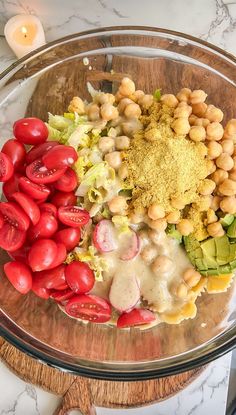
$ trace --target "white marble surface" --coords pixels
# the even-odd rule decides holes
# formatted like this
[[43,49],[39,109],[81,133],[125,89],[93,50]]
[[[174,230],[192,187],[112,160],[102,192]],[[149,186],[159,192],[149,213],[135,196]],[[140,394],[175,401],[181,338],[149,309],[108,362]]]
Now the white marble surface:
[[[236,55],[236,0],[144,0],[85,0],[0,0],[0,72],[12,63],[15,59],[3,36],[4,25],[11,16],[23,13],[32,13],[38,15],[44,25],[47,42],[72,33],[103,26],[120,25],[135,25],[158,26],[188,33],[209,41],[223,48]],[[144,415],[204,415],[210,413],[225,415],[231,354],[228,354],[210,365],[202,375],[191,385],[178,395],[164,402],[141,409],[133,409],[125,411],[98,409],[98,415],[116,415],[126,413]],[[0,362],[0,415],[51,415],[61,399],[25,383],[12,374],[4,365]]]

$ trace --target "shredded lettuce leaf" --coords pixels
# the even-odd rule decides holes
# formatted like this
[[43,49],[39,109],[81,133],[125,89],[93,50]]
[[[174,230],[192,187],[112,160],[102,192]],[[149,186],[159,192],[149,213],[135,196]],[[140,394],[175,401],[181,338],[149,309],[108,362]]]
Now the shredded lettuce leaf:
[[91,245],[92,246],[89,246],[87,251],[85,251],[80,248],[75,248],[74,254],[76,259],[77,259],[83,262],[86,262],[94,272],[96,281],[103,281],[103,277],[102,275],[103,271],[108,271],[108,261],[104,258],[102,256],[96,255],[96,251],[95,247]]
[[119,233],[121,233],[130,232],[129,221],[129,220],[127,216],[115,215],[112,217],[112,221],[114,225],[117,229]]
[[109,208],[106,206],[105,205],[102,211],[101,210],[101,215],[104,217],[102,218],[109,219],[111,218],[111,214]]
[[88,192],[89,188],[94,187],[92,188],[97,188],[101,186],[106,187],[105,185],[109,185],[110,184],[112,180],[110,176],[111,176],[111,168],[109,167],[107,162],[101,162],[96,164],[95,164],[85,173],[81,182],[76,192],[77,197],[78,196],[83,196]]
[[103,203],[104,200],[107,195],[107,190],[101,187],[97,189],[93,187],[91,187],[88,191],[88,198],[90,202],[95,203],[99,203],[99,204]]
[[153,96],[156,101],[160,101],[161,97],[161,89],[156,89],[153,95]]

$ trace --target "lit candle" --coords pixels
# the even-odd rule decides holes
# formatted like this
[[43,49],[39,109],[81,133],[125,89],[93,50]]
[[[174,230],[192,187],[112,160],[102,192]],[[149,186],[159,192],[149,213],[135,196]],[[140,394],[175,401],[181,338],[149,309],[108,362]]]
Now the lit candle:
[[19,59],[33,50],[45,44],[45,36],[44,32],[43,27],[40,21],[36,16],[30,15],[18,15],[11,18],[5,25],[4,32],[6,40],[11,48],[14,52]]

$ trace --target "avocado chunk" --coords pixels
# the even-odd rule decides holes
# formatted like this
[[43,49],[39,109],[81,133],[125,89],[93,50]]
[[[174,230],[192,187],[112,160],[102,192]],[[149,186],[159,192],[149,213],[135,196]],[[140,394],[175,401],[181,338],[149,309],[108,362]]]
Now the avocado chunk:
[[230,258],[230,246],[228,237],[225,235],[221,236],[223,237],[213,238],[215,239],[216,251],[216,260],[219,265],[224,265],[228,263]]
[[201,249],[203,253],[203,256],[207,256],[214,257],[216,256],[216,248],[215,239],[213,238],[209,238],[201,243]]
[[198,240],[192,236],[190,235],[191,236],[187,236],[183,238],[186,251],[189,252],[191,252],[200,247],[200,244]]
[[230,262],[231,271],[235,270],[236,268],[236,259]]
[[232,261],[236,260],[236,243],[231,243],[230,246],[230,253],[228,262],[232,262]]
[[234,220],[228,228],[227,231],[227,235],[231,238],[236,238],[236,217]]
[[206,270],[208,270],[208,266],[204,259],[198,258],[200,259],[196,259],[195,262],[197,268],[200,272]]
[[226,214],[225,216],[220,219],[220,223],[221,223],[223,227],[227,227],[231,225],[234,220],[234,215],[230,214]]
[[182,243],[182,237],[181,233],[177,230],[174,224],[170,225],[168,225],[166,232],[170,237],[175,239],[180,243]]

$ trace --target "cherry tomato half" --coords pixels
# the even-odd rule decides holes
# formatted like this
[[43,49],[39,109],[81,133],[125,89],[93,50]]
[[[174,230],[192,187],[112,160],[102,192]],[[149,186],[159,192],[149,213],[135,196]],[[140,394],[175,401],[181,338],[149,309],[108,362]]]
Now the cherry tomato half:
[[68,226],[75,227],[79,227],[87,224],[90,218],[89,212],[77,206],[67,206],[65,207],[60,207],[58,210],[58,217],[60,221],[64,224]]
[[31,226],[28,232],[28,237],[31,242],[37,239],[45,238],[49,238],[56,232],[58,228],[58,224],[57,220],[54,215],[51,214],[47,212],[42,212],[40,218],[37,223],[33,226]]
[[13,133],[16,138],[16,139],[25,144],[37,145],[42,143],[45,142],[48,136],[48,130],[44,122],[41,120],[37,118],[32,117],[30,118],[23,118],[16,121],[13,126]]
[[68,206],[75,205],[77,202],[77,198],[74,193],[75,192],[67,192],[69,193],[63,192],[59,192],[58,190],[52,197],[50,201],[53,204],[58,208],[62,206]]
[[42,157],[43,155],[53,147],[58,145],[59,143],[55,141],[46,141],[45,143],[37,145],[31,148],[29,152],[26,155],[26,163],[29,164],[30,164],[35,160]]
[[156,319],[155,315],[151,311],[146,309],[137,308],[130,311],[131,312],[121,314],[117,322],[117,327],[120,328],[130,327],[138,325],[147,324],[152,322]]
[[10,139],[3,145],[2,150],[2,152],[8,156],[11,160],[15,169],[16,170],[17,170],[23,165],[25,161],[26,151],[24,145],[20,142],[15,139]]
[[57,210],[56,206],[52,205],[54,204],[48,203],[40,203],[39,206],[41,212],[45,212],[49,213],[55,217],[56,219],[57,217]]
[[19,190],[19,180],[21,176],[20,174],[16,172],[7,182],[3,183],[3,193],[6,199],[10,201],[14,200],[13,196],[12,195]]
[[56,242],[64,243],[68,252],[72,250],[77,246],[79,242],[81,237],[81,233],[80,228],[66,228],[57,232],[53,237]]
[[25,241],[26,237],[26,232],[18,229],[14,226],[13,226],[8,223],[4,223],[4,224],[0,230],[0,247],[5,250],[11,252],[16,250],[22,247]]
[[14,226],[18,229],[21,230],[25,231],[29,228],[30,222],[29,218],[25,213],[21,207],[17,204],[13,202],[1,202],[0,205],[0,212],[3,216],[5,221]]
[[35,183],[41,184],[45,184],[54,182],[60,178],[64,173],[66,169],[66,167],[59,169],[47,169],[44,165],[41,159],[38,159],[33,162],[27,166],[26,171],[26,173],[27,177]]
[[17,291],[18,291],[22,294],[26,294],[27,293],[31,290],[32,284],[32,275],[31,271],[29,267],[23,263],[18,261],[10,261],[12,262],[5,263],[4,266],[4,270],[6,275],[8,279]]
[[75,261],[71,263],[65,268],[65,273],[66,281],[69,286],[71,290],[78,294],[82,294],[88,292],[93,288],[95,281],[94,273],[88,265],[87,263],[79,261]]
[[54,183],[54,187],[58,190],[64,192],[70,192],[74,190],[78,185],[78,183],[77,176],[73,169],[69,168],[67,168],[67,169],[63,175]]
[[50,194],[50,191],[48,187],[42,184],[37,184],[28,179],[29,178],[22,176],[19,180],[19,188],[24,192],[34,199],[41,201],[47,199],[47,198]]
[[15,192],[13,195],[13,197],[18,203],[24,211],[28,216],[33,224],[34,225],[36,225],[38,222],[40,218],[40,210],[38,206],[34,201],[34,200],[27,195],[21,192]]
[[66,167],[70,166],[78,159],[78,155],[74,148],[71,146],[61,145],[59,145],[54,147],[45,154],[42,158],[43,164],[49,169],[60,169],[66,166]]
[[60,265],[52,269],[39,272],[37,272],[33,274],[34,286],[43,287],[49,289],[57,289],[58,285],[60,288],[60,285],[65,284],[65,272],[64,274],[65,269],[65,265]]
[[13,175],[14,171],[14,167],[12,162],[9,156],[2,152],[0,152],[0,182],[5,182],[10,179]]
[[65,310],[67,314],[73,317],[78,318],[92,322],[97,323],[103,323],[109,321],[111,317],[111,306],[106,300],[101,298],[94,295],[90,295],[82,294],[83,295],[78,295],[71,298],[65,306]]
[[37,296],[41,298],[46,300],[49,299],[51,291],[43,287],[39,287],[37,284],[37,282],[35,283],[33,279],[32,286],[32,292]]
[[49,268],[52,265],[56,258],[57,254],[57,244],[53,241],[49,239],[40,239],[35,242],[34,243],[31,248],[28,255],[28,261],[30,266],[33,271],[42,271]]

